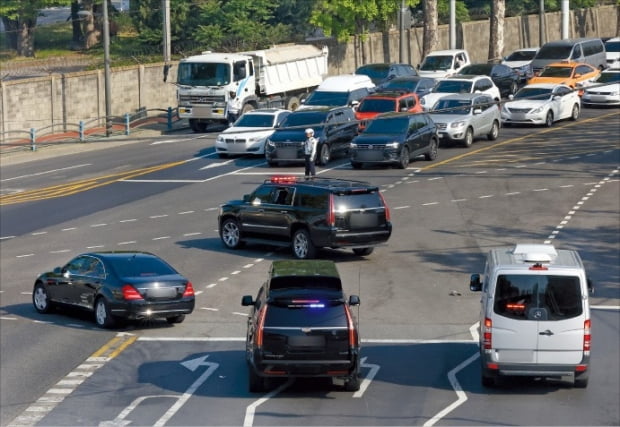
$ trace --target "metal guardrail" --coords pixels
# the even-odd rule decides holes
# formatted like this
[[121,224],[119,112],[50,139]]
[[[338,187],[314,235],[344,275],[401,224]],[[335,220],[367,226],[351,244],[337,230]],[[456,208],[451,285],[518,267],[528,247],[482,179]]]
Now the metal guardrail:
[[[5,151],[13,149],[18,150],[27,149],[31,151],[36,151],[38,145],[71,142],[85,142],[89,140],[121,135],[129,136],[133,131],[154,121],[165,123],[165,130],[172,131],[175,123],[179,121],[177,107],[169,107],[165,108],[155,108],[151,109],[141,108],[132,113],[126,113],[121,116],[110,117],[111,129],[107,130],[105,117],[94,118],[73,123],[55,124],[37,128],[0,132],[0,150]],[[62,132],[55,131],[60,127],[64,128]]]

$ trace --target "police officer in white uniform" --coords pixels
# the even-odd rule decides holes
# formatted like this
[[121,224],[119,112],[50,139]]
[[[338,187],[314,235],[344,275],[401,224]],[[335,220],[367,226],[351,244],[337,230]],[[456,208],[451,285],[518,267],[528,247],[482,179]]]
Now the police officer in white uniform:
[[317,146],[317,140],[314,136],[314,131],[311,127],[305,130],[306,139],[304,143],[305,170],[305,176],[316,176],[315,167],[315,161]]

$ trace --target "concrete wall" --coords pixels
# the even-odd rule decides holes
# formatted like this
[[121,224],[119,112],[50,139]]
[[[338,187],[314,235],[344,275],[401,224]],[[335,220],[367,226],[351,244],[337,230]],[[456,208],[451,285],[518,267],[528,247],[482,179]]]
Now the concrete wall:
[[[104,125],[105,108],[104,71],[94,71],[51,75],[46,77],[0,82],[0,141],[7,141],[17,136],[23,137],[25,131],[34,128],[44,133],[75,130],[79,121],[84,121],[88,127]],[[143,107],[147,109],[165,109],[176,104],[176,87],[171,82],[176,81],[176,66],[171,67],[167,83],[163,83],[163,63],[116,68],[112,69],[111,77],[111,115],[120,117]],[[356,36],[350,43],[338,43],[333,40],[316,41],[318,45],[325,44],[329,46],[329,75],[335,75],[353,72],[360,65],[376,62],[400,62],[400,35],[397,30],[385,33],[374,33],[364,38]],[[618,12],[619,6],[603,6],[598,8],[571,11],[570,37],[608,37],[620,35]],[[521,47],[539,46],[539,18],[537,14],[528,16],[505,18],[505,53]],[[466,48],[475,62],[486,62],[488,57],[489,21],[485,20],[457,24],[457,48]],[[402,61],[415,65],[422,61],[423,29],[417,27],[407,30],[407,57]],[[545,14],[545,41],[561,39],[561,12]],[[449,48],[449,28],[445,25],[439,28],[440,50]]]

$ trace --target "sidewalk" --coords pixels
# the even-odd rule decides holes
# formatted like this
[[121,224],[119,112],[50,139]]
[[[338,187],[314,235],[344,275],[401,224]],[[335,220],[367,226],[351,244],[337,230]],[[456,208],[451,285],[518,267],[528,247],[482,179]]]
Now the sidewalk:
[[105,137],[105,128],[101,127],[84,130],[85,140],[80,142],[78,132],[74,131],[49,134],[37,138],[35,146],[26,138],[0,145],[0,166],[19,163],[61,155],[87,151],[91,151],[138,142],[153,137],[170,134],[189,129],[189,125],[186,120],[179,120],[172,122],[172,128],[168,127],[167,119],[160,117],[150,117],[137,122],[130,128],[129,135],[125,135],[125,127],[117,124],[112,126],[112,131],[109,137]]

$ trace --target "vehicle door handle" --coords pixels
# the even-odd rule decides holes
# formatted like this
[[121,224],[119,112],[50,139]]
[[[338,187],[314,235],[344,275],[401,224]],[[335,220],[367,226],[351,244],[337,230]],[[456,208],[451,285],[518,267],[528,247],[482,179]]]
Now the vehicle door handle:
[[539,332],[539,335],[545,335],[550,336],[555,334],[551,331],[547,329],[548,330],[542,331],[544,332]]

